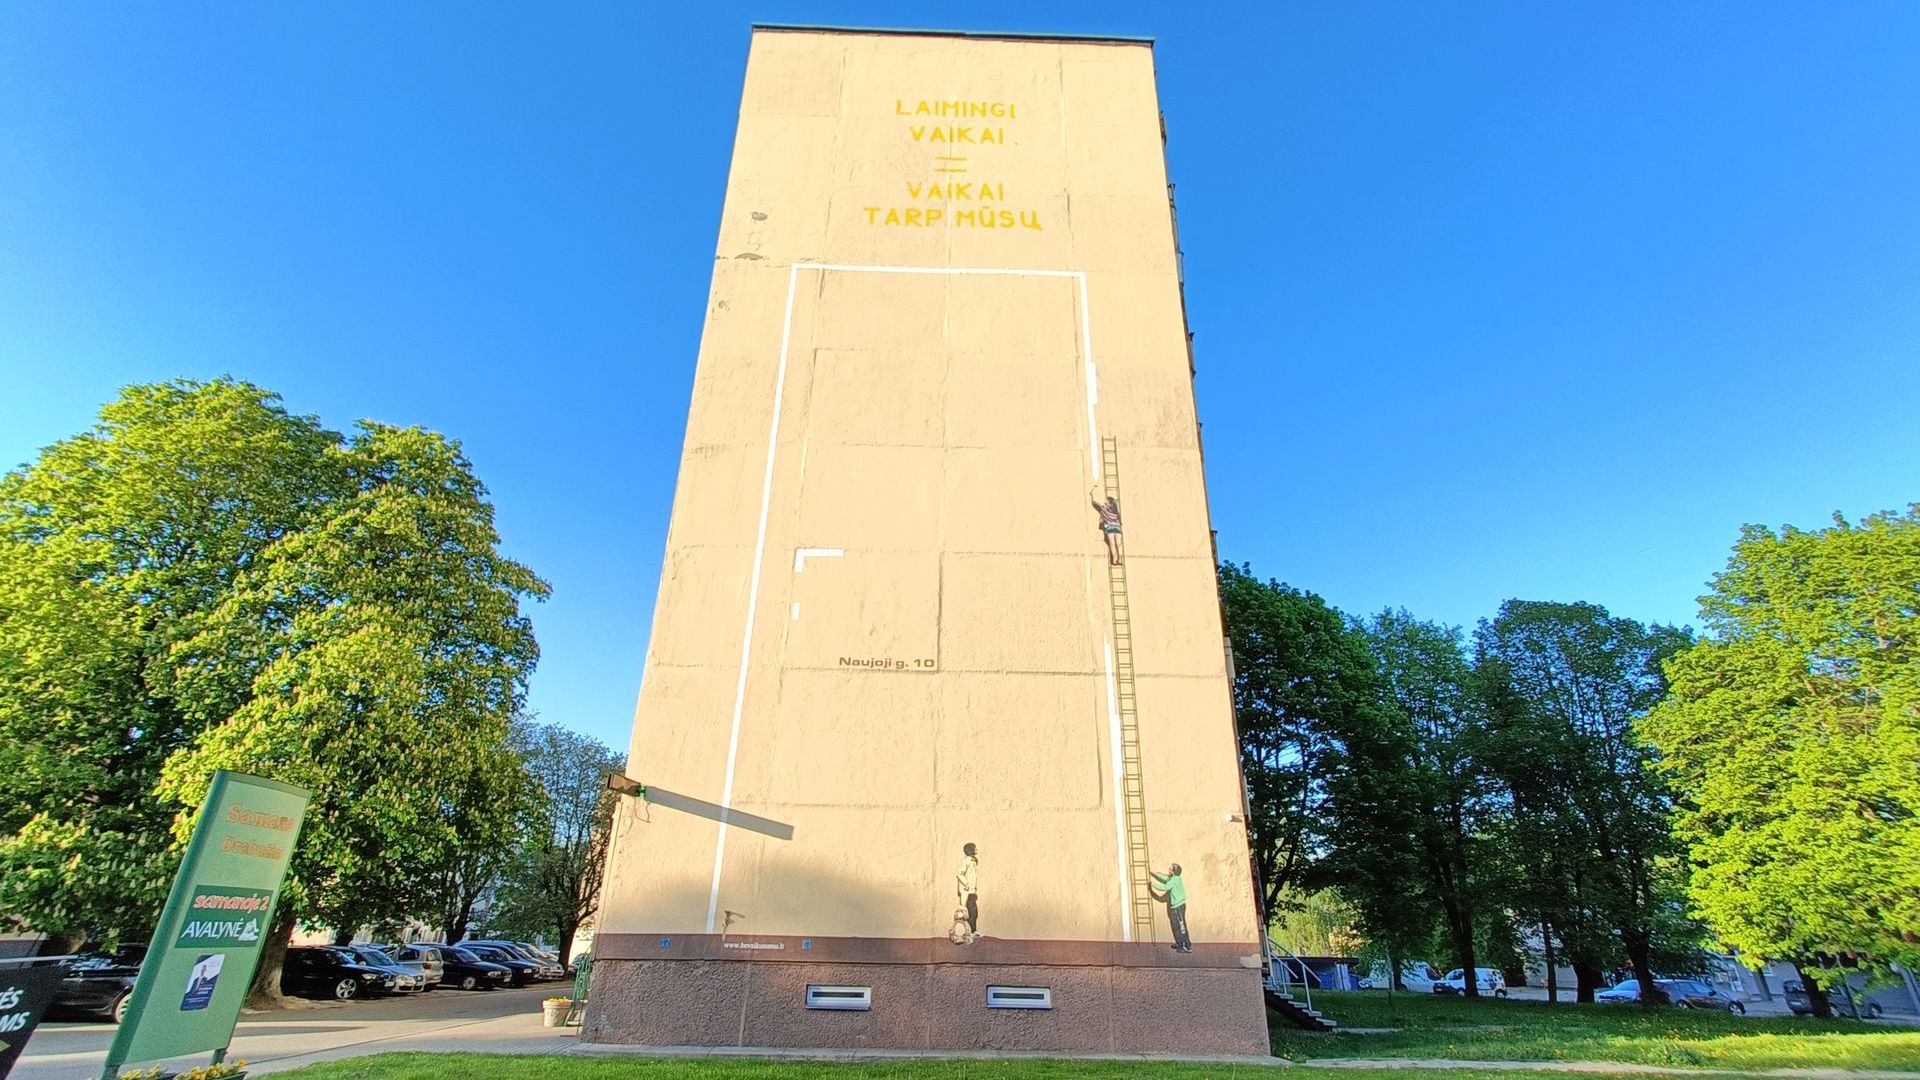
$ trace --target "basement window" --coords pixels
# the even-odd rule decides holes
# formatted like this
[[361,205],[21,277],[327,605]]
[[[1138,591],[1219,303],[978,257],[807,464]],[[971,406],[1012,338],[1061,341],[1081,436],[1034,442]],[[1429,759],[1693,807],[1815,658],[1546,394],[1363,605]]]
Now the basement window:
[[986,992],[986,1003],[988,1008],[1009,1009],[1050,1010],[1052,1006],[1051,989],[1047,987],[1001,986],[988,986]]
[[805,1007],[811,1010],[865,1011],[871,1010],[872,992],[870,986],[832,985],[810,985],[806,988]]

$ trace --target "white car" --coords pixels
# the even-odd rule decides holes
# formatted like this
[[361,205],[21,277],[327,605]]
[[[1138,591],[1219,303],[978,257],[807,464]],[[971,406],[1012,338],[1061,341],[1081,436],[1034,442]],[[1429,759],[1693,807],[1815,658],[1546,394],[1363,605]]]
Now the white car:
[[[1503,974],[1499,969],[1478,966],[1476,982],[1478,994],[1504,998],[1508,996]],[[1463,994],[1465,987],[1464,969],[1455,968],[1448,972],[1446,976],[1434,983],[1432,989],[1435,994]]]
[[[1443,978],[1440,972],[1425,962],[1408,962],[1401,965],[1401,984],[1407,992],[1428,993],[1433,991],[1435,984]],[[1359,984],[1362,989],[1388,989],[1388,967],[1385,961],[1377,961],[1366,976],[1361,979]]]

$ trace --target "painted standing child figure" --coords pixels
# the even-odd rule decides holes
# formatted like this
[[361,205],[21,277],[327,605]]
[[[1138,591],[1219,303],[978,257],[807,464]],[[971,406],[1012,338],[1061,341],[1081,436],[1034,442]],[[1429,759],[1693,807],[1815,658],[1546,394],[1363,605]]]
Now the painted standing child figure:
[[[956,919],[964,917],[966,930],[965,943],[970,943],[978,937],[978,861],[976,844],[969,842],[963,846],[963,861],[956,875],[956,886],[959,908],[956,912]],[[960,927],[956,924],[954,931],[959,931]],[[956,940],[956,945],[963,942]]]
[[1187,893],[1182,876],[1182,868],[1178,863],[1170,864],[1168,874],[1150,873],[1152,880],[1162,888],[1158,889],[1149,888],[1154,899],[1167,903],[1169,920],[1174,939],[1173,950],[1185,953],[1193,952],[1188,932],[1186,915]]
[[1108,497],[1104,501],[1098,497],[1097,488],[1093,493],[1092,504],[1098,513],[1100,525],[1109,553],[1110,565],[1118,566],[1122,564],[1122,530],[1120,509],[1116,498]]

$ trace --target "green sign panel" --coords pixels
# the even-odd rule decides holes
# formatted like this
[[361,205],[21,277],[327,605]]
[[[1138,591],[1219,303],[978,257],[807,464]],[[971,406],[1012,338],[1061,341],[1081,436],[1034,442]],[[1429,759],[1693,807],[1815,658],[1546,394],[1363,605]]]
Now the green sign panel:
[[113,1077],[121,1064],[224,1050],[231,1039],[310,798],[305,790],[259,777],[221,771],[216,772],[109,1055],[103,1077]]

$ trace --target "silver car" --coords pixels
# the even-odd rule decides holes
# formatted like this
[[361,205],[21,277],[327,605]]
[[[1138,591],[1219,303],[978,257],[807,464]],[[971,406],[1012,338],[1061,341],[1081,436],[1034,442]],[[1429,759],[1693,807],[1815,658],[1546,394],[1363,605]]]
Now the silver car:
[[395,980],[393,992],[399,994],[427,992],[433,989],[438,980],[429,978],[422,964],[397,960],[379,948],[371,945],[344,946],[344,951],[351,953],[362,964],[393,975]]
[[444,962],[436,951],[416,948],[412,945],[397,943],[392,945],[374,946],[403,966],[420,968],[429,986],[438,986],[444,977]]

